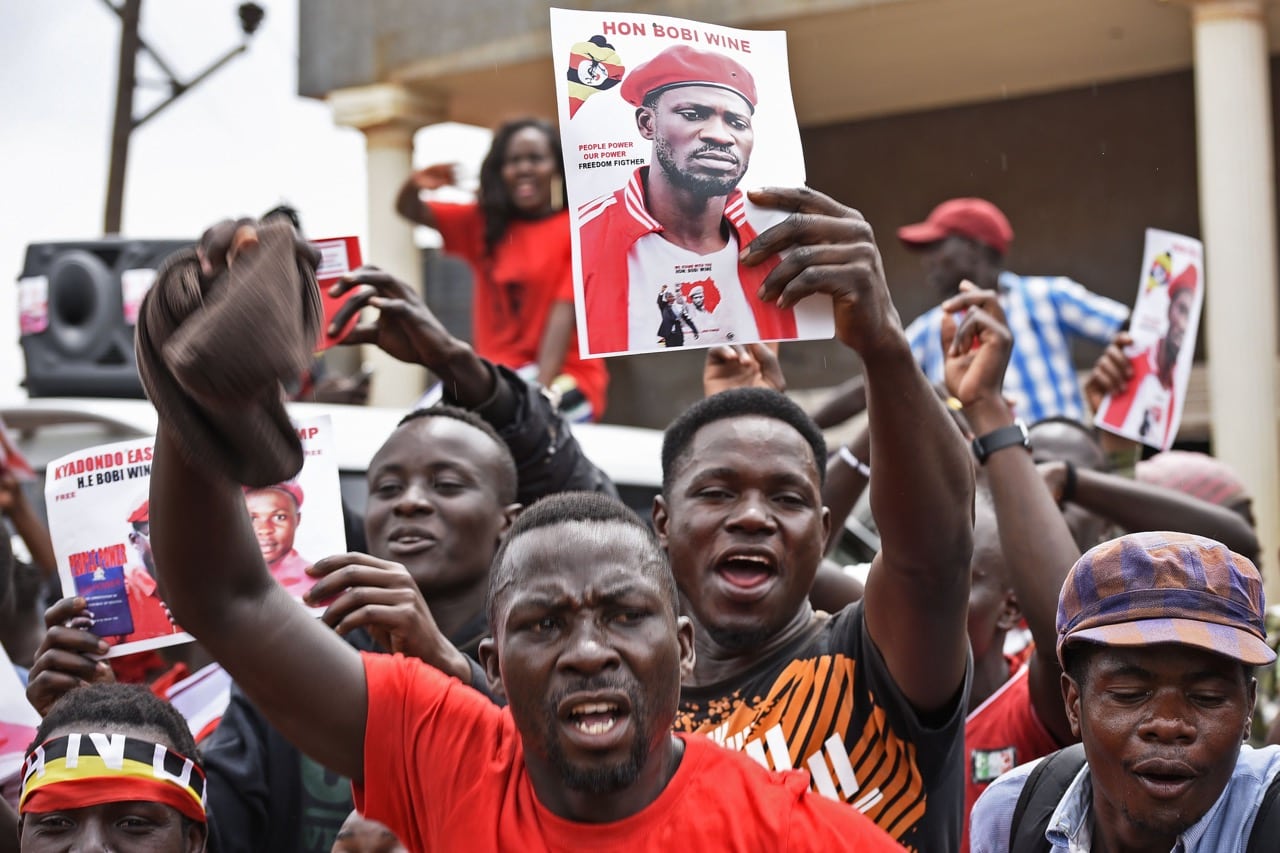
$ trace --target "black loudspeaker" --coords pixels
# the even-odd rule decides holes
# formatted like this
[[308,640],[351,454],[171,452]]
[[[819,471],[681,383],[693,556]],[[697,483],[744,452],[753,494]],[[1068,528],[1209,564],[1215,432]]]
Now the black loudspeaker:
[[147,240],[110,237],[82,242],[35,243],[28,246],[23,270],[18,282],[21,336],[26,366],[25,388],[31,397],[70,396],[141,398],[145,396],[137,372],[134,348],[134,328],[137,307],[163,259],[177,249],[193,245],[195,240]]

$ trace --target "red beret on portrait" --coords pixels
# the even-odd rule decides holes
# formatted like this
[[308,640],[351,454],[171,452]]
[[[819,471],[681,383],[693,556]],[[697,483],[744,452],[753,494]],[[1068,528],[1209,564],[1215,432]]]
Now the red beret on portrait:
[[709,86],[727,89],[741,96],[753,109],[757,104],[757,93],[754,79],[744,66],[723,54],[700,50],[684,45],[677,45],[667,49],[634,69],[624,78],[621,89],[623,99],[634,106],[641,107],[646,97],[652,93],[683,86]]
[[1198,273],[1195,264],[1190,264],[1168,285],[1168,297],[1171,301],[1180,293],[1184,292],[1194,296],[1198,283]]
[[299,508],[303,505],[304,494],[300,485],[294,480],[287,481],[260,488],[256,488],[244,487],[245,495],[255,492],[268,491],[272,490],[284,493],[293,499],[295,507]]
[[133,511],[127,519],[127,523],[134,524],[149,523],[149,499],[146,499],[137,507]]

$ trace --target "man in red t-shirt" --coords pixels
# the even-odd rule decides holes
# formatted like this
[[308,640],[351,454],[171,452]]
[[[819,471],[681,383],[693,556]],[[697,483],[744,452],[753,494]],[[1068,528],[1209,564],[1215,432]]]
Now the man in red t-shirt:
[[[361,655],[310,616],[269,577],[252,533],[242,521],[238,487],[190,466],[177,451],[162,415],[152,479],[159,507],[152,524],[157,554],[175,611],[286,736],[324,765],[353,779],[358,810],[388,827],[413,850],[667,850],[677,843],[692,849],[894,851],[897,844],[860,813],[812,793],[806,772],[773,773],[703,737],[672,734],[682,675],[692,669],[693,626],[679,614],[676,586],[656,537],[623,503],[594,493],[562,493],[542,500],[517,520],[495,558],[487,596],[494,636],[479,649],[491,690],[509,703],[505,709],[438,668],[398,655]],[[207,532],[204,544],[193,544],[187,528],[197,525]]]
[[[388,825],[412,849],[578,849],[599,846],[665,850],[675,844],[724,850],[825,849],[896,850],[894,843],[854,810],[815,798],[804,773],[776,775],[703,739],[671,733],[684,676],[693,665],[692,627],[679,615],[674,582],[657,541],[623,504],[566,494],[539,501],[508,533],[486,595],[492,638],[479,646],[488,688],[509,703],[499,711],[469,687],[473,665],[438,631],[433,613],[365,588],[337,628],[371,624],[392,649],[410,648],[425,662],[363,657],[310,615],[271,578],[246,517],[240,486],[183,455],[174,432],[174,412],[161,400],[151,480],[153,545],[167,596],[177,618],[200,641],[283,736],[318,762],[355,781],[366,814]],[[764,283],[765,299],[787,306],[816,290],[834,297],[843,342],[862,352],[897,328],[867,222],[858,214],[811,190],[775,189],[757,193],[763,204],[794,212],[786,222],[758,236],[742,262],[751,265],[798,246],[823,245],[825,254],[795,252],[796,264],[777,267]],[[413,343],[366,328],[347,337],[409,354]],[[373,302],[373,287],[347,303],[351,311],[366,302],[403,319],[411,309],[404,299]],[[405,492],[393,514],[433,509],[430,497],[417,488]],[[391,554],[432,551],[434,538],[408,534]],[[832,254],[848,262],[813,279],[804,262]],[[945,542],[968,547],[968,514],[952,512],[958,531]],[[912,380],[911,363],[899,347],[887,374]],[[826,514],[807,507],[805,530],[822,537]],[[357,586],[363,568],[352,564],[334,572]],[[956,683],[940,689],[964,695],[965,649]],[[779,503],[795,508],[794,489],[786,488]],[[348,286],[382,275],[367,272],[347,280]],[[209,238],[205,255],[221,249]]]

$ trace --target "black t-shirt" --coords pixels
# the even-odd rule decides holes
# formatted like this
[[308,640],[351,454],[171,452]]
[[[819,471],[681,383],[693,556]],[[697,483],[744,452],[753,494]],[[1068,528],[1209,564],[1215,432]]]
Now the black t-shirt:
[[742,750],[768,768],[809,770],[817,792],[854,805],[910,850],[932,853],[958,850],[963,818],[964,784],[963,730],[970,675],[947,720],[934,728],[924,725],[890,676],[883,658],[867,633],[861,601],[833,616],[817,613],[809,629],[792,644],[759,661],[752,670],[720,683],[683,688],[675,728],[679,731],[700,732],[730,748]]

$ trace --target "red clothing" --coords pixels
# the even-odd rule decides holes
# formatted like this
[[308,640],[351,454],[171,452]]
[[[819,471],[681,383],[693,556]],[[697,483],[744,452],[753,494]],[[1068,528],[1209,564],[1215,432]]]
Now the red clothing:
[[[151,679],[167,671],[170,666],[155,650],[129,654],[110,659],[109,663],[118,682],[133,684],[148,684]],[[118,645],[121,638],[111,637],[104,640],[110,645]]]
[[[628,251],[643,235],[664,231],[663,227],[647,210],[645,184],[649,167],[640,167],[624,187],[614,193],[583,205],[579,213],[589,352],[596,354],[624,352],[637,347],[628,338]],[[798,336],[794,313],[760,301],[756,294],[763,280],[778,262],[775,257],[756,267],[738,267],[739,283],[753,314],[760,340],[794,339]],[[725,220],[734,231],[740,250],[757,237],[757,233],[747,219],[743,193],[736,189],[726,198]],[[652,312],[652,303],[646,303],[642,309]]]
[[151,682],[148,686],[153,694],[162,699],[168,699],[168,692],[174,685],[190,676],[189,666],[182,662],[177,662]]
[[982,791],[998,776],[1019,765],[1056,751],[1060,747],[1037,716],[1030,697],[1027,664],[1022,664],[1005,683],[967,716],[965,729],[966,779],[965,827],[961,847],[962,853],[969,853],[969,814]]
[[157,583],[144,566],[134,566],[125,569],[125,583],[133,624],[134,631],[118,642],[123,644],[172,634],[181,631],[172,622],[158,593]]
[[272,575],[291,595],[301,597],[319,580],[307,574],[312,562],[301,556],[295,549],[291,549],[287,554],[274,564],[268,566]]
[[[112,646],[144,640],[180,632],[179,628],[173,624],[158,594],[156,582],[144,566],[135,565],[125,568],[125,586],[134,628],[133,632],[125,636],[110,636],[102,638]],[[153,650],[134,653],[111,659],[110,664],[117,680],[126,683],[146,683],[158,673],[168,669],[169,664]]]
[[385,823],[411,851],[628,851],[715,850],[719,851],[812,850],[901,851],[891,838],[855,810],[810,792],[807,772],[771,773],[744,755],[722,748],[703,736],[681,734],[685,751],[675,775],[655,801],[634,816],[610,823],[579,823],[555,816],[538,801],[524,764],[521,740],[508,708],[498,709],[486,697],[420,662],[397,655],[363,654],[368,690],[363,787],[353,786],[356,808],[368,818]]
[[[572,255],[569,219],[567,210],[540,220],[512,220],[491,258],[485,254],[483,217],[477,205],[427,202],[443,238],[446,251],[466,259],[473,273],[473,337],[476,352],[484,358],[514,369],[537,363],[540,342],[551,308],[557,302],[573,302]],[[605,408],[608,376],[604,362],[579,358],[576,331],[570,341],[562,372],[573,377],[598,419]]]

